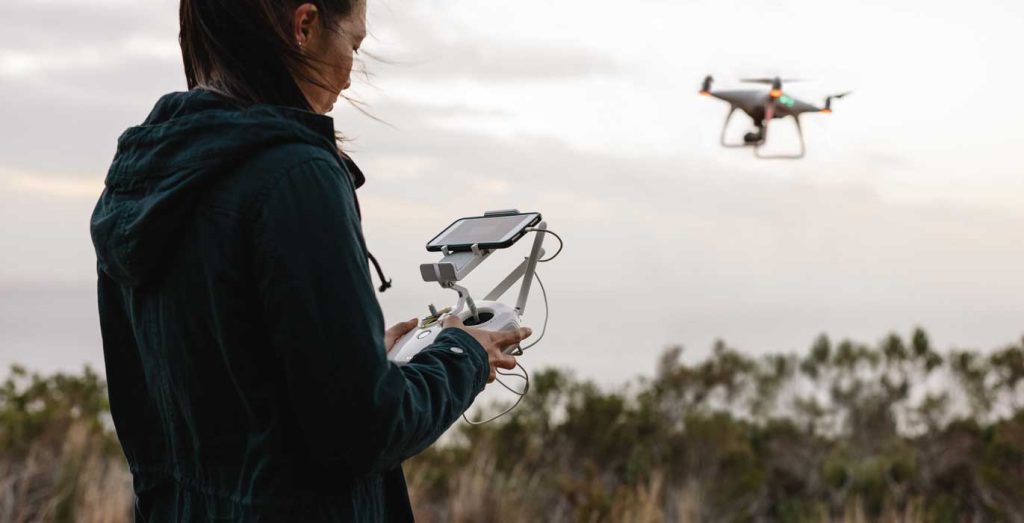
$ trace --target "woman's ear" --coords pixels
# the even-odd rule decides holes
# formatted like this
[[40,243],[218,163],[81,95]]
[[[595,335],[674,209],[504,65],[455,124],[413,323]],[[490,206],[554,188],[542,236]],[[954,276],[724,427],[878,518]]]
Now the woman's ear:
[[311,39],[315,37],[317,27],[319,20],[319,13],[317,7],[311,3],[303,3],[296,8],[293,14],[293,35],[295,42],[300,48],[309,45]]

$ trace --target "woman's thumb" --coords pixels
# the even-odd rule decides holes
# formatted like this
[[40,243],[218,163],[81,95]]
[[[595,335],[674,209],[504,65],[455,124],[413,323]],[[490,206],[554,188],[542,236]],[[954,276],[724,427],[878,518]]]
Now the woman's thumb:
[[465,326],[461,319],[460,319],[458,315],[448,315],[444,320],[442,324],[444,328],[454,327],[458,328],[462,328]]

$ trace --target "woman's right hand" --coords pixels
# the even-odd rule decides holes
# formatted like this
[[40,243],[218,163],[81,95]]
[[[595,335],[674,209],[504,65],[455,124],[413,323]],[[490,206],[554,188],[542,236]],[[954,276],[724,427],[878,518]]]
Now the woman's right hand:
[[468,333],[483,346],[488,356],[489,372],[488,383],[493,382],[496,377],[496,369],[500,368],[510,370],[516,368],[516,358],[503,352],[506,348],[515,346],[532,334],[532,330],[526,327],[521,327],[511,331],[491,331],[465,326],[461,319],[456,316],[450,316],[443,321],[443,328],[453,327],[461,329]]

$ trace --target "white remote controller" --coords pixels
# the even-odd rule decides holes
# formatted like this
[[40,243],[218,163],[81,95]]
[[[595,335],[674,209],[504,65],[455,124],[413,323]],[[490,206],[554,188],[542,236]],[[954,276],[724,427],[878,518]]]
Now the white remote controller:
[[[388,355],[388,359],[399,365],[405,365],[417,354],[432,344],[443,328],[443,318],[447,316],[449,309],[443,309],[437,313],[421,320],[419,327],[411,331],[398,340]],[[505,304],[493,301],[481,301],[477,303],[479,322],[473,317],[467,307],[457,314],[466,326],[491,331],[505,331],[514,330],[520,327],[519,316],[514,308]],[[510,347],[506,352],[512,352],[516,347]]]

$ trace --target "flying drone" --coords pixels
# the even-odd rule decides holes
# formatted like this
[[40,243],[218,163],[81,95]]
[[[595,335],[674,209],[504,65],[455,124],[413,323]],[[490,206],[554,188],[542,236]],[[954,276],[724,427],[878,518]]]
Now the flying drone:
[[[712,90],[713,77],[709,75],[705,77],[700,94],[717,98],[730,103],[730,110],[724,123],[720,139],[721,146],[729,148],[753,147],[755,156],[764,159],[801,159],[805,153],[805,146],[800,116],[805,113],[831,113],[831,101],[837,99],[841,99],[851,93],[847,92],[826,97],[823,108],[796,99],[785,94],[782,89],[783,82],[796,82],[801,80],[773,78],[745,78],[741,82],[770,85],[769,91],[751,89],[743,90]],[[796,125],[800,145],[799,154],[762,154],[761,147],[767,140],[768,125],[771,120],[792,117]],[[751,118],[755,127],[752,131],[745,133],[742,143],[731,143],[726,141],[726,130],[733,115],[737,110],[741,110]]]

